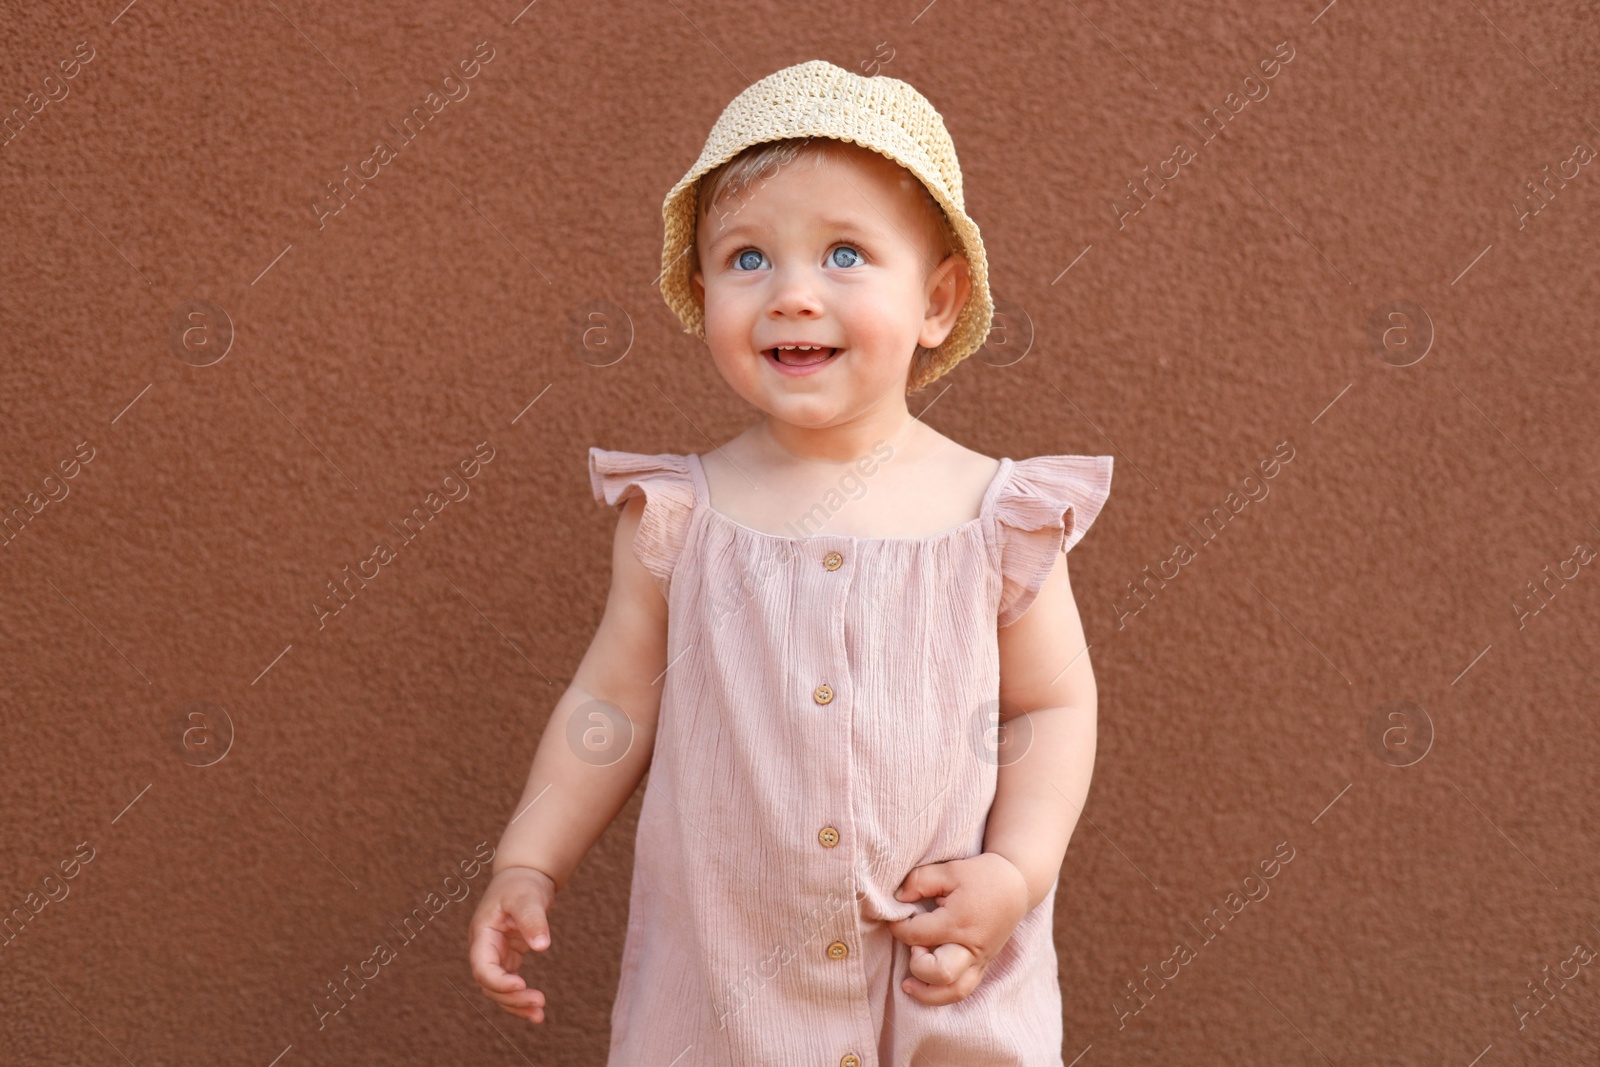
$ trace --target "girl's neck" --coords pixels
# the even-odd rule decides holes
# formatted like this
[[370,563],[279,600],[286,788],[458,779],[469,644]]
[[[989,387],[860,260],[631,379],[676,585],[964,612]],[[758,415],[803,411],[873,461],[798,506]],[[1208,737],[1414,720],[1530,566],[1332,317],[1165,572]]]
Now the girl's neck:
[[797,426],[768,417],[751,427],[748,434],[752,446],[778,464],[794,463],[833,466],[849,464],[872,452],[875,445],[886,443],[898,453],[920,450],[919,446],[928,446],[922,437],[933,432],[902,407],[881,414],[874,413],[847,425],[817,429]]

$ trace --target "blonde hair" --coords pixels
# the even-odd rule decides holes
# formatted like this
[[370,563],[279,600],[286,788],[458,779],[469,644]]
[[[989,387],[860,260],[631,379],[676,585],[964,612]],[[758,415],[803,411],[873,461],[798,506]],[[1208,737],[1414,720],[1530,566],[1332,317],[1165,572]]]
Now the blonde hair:
[[[752,145],[700,178],[696,193],[696,227],[709,219],[711,211],[727,196],[741,198],[745,190],[760,181],[771,180],[783,166],[805,156],[819,161],[824,157],[839,158],[845,156],[844,142],[832,138],[792,137]],[[926,209],[924,216],[928,224],[925,231],[936,251],[935,265],[950,254],[963,248],[946,213],[925,185],[912,175],[912,180]],[[923,379],[938,350],[917,344],[908,374],[907,393],[915,392],[910,385]],[[700,269],[698,244],[696,240],[690,244],[692,261],[691,271]],[[897,163],[897,167],[908,175],[912,173]],[[729,212],[721,212],[719,219]]]

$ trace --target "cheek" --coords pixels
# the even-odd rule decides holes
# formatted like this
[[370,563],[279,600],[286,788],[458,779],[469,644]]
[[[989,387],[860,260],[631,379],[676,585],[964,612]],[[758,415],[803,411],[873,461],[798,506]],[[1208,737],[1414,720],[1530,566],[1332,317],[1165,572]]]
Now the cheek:
[[706,344],[715,366],[724,379],[737,387],[739,382],[753,378],[762,369],[753,362],[754,358],[750,350],[749,324],[744,322],[737,311],[725,303],[719,305],[712,300],[707,303],[705,320]]
[[714,353],[726,352],[735,353],[742,352],[749,347],[750,325],[748,318],[735,299],[730,299],[718,294],[709,294],[705,304],[705,328],[706,342]]
[[852,293],[849,299],[837,305],[841,317],[846,323],[850,345],[883,357],[895,354],[903,347],[908,358],[920,323],[913,304],[903,294],[880,291]]
[[751,297],[747,287],[713,284],[706,289],[703,299],[703,305],[705,310],[708,336],[715,330],[724,333],[747,327],[750,314],[749,306]]
[[920,327],[922,306],[925,302],[921,290],[911,281],[898,277],[885,277],[870,286],[844,288],[837,294],[841,311],[849,315],[852,325],[863,332],[883,337],[902,334],[909,328],[913,333]]

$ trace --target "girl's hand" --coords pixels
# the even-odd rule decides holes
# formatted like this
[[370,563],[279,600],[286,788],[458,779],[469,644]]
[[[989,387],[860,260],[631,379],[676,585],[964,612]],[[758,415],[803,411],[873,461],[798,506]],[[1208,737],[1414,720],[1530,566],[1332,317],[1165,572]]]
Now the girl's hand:
[[989,962],[1000,951],[1027,910],[1028,888],[1022,872],[1001,854],[988,852],[969,858],[921,866],[910,871],[895,897],[908,902],[936,896],[937,909],[888,924],[894,937],[911,947],[911,975],[903,984],[904,991],[926,1005],[944,1005],[964,999],[977,986]]
[[506,867],[492,878],[469,925],[469,957],[472,975],[486,995],[508,1012],[536,1023],[544,1020],[545,995],[539,990],[530,988],[517,972],[527,950],[543,951],[550,943],[547,914],[553,902],[556,887],[550,877],[531,867]]

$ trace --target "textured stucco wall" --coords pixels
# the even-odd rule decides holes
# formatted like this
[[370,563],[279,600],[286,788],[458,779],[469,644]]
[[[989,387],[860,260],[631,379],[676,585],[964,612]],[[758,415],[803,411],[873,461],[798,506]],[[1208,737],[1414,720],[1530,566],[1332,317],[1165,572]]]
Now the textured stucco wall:
[[[809,57],[910,79],[942,109],[964,163],[968,207],[984,231],[1008,344],[959,367],[925,418],[989,455],[1114,453],[1118,472],[1108,509],[1072,559],[1099,684],[1102,738],[1090,803],[1068,854],[1057,904],[1068,1058],[1083,1064],[1593,1064],[1600,1049],[1600,974],[1586,965],[1536,1015],[1530,987],[1599,937],[1595,709],[1600,563],[1563,562],[1600,543],[1596,341],[1600,162],[1600,31],[1594,4],[1475,0],[1464,3],[829,3],[229,4],[109,1],[4,5],[0,112],[26,115],[0,148],[0,511],[29,517],[0,543],[0,904],[29,916],[0,948],[0,1062],[36,1064],[601,1064],[622,943],[637,795],[557,902],[554,947],[527,968],[552,1002],[538,1029],[496,1011],[470,981],[464,930],[487,874],[406,943],[393,930],[504,827],[545,719],[583,652],[603,605],[613,516],[590,499],[584,450],[704,451],[750,421],[655,293],[662,195],[689,165],[722,105],[752,79]],[[325,193],[462,61],[471,95],[448,104],[336,213]],[[326,988],[383,940],[402,947],[337,1015]],[[383,539],[400,547],[345,607],[326,589]],[[389,526],[452,488],[456,496],[408,543]],[[1257,893],[1210,943],[1194,927],[1253,888]],[[1294,857],[1262,888],[1246,878],[1280,846]],[[1205,144],[1194,128],[1212,108],[1228,109],[1226,132]],[[1205,544],[1196,528],[1217,507],[1239,511]],[[583,348],[590,322],[605,322],[612,348]],[[1145,167],[1176,175],[1132,198]],[[1281,47],[1271,81],[1244,81]]]

